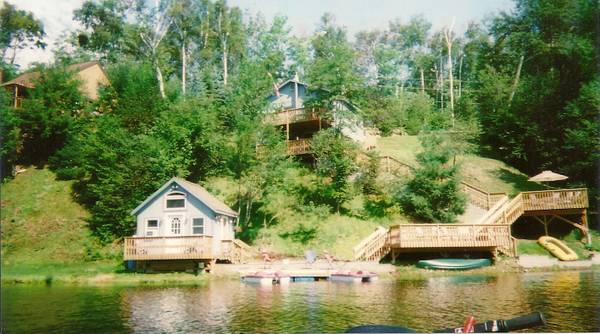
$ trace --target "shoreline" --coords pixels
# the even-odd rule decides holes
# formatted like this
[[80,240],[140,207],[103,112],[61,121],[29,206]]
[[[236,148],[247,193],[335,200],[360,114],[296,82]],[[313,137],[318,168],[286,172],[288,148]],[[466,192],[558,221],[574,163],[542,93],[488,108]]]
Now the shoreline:
[[[159,285],[186,286],[204,285],[217,280],[239,280],[243,274],[261,271],[288,271],[308,269],[315,270],[362,270],[376,272],[382,280],[418,280],[433,277],[456,276],[470,276],[474,275],[491,276],[532,272],[544,272],[600,270],[600,255],[596,254],[591,260],[568,262],[559,262],[544,256],[524,255],[517,259],[500,258],[492,266],[469,270],[435,270],[418,268],[413,264],[397,264],[365,262],[341,262],[331,267],[324,263],[317,263],[310,268],[300,259],[293,259],[288,263],[276,263],[264,269],[262,262],[255,262],[244,264],[217,264],[210,273],[201,273],[195,274],[190,272],[146,273],[127,272],[121,269],[117,262],[85,263],[83,267],[88,269],[77,272],[69,271],[69,264],[63,264],[37,269],[36,265],[23,264],[17,265],[2,265],[2,274],[1,283],[8,285],[34,284],[97,285],[110,285],[155,286]],[[77,267],[82,264],[72,264]],[[94,266],[100,267],[93,270]],[[20,274],[17,269],[22,269]]]

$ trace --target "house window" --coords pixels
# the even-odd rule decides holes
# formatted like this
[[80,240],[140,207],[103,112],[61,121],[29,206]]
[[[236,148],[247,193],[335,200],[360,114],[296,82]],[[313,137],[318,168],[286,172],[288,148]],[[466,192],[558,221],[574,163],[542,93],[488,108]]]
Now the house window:
[[185,208],[185,195],[181,193],[172,193],[168,195],[167,194],[166,204],[166,208],[169,209]]
[[177,217],[175,217],[171,219],[171,233],[176,235],[181,234],[181,219]]
[[146,236],[154,236],[158,234],[158,231],[159,223],[158,219],[148,219],[146,222]]
[[192,234],[196,235],[200,235],[204,234],[204,222],[203,218],[195,218],[193,219],[192,230]]

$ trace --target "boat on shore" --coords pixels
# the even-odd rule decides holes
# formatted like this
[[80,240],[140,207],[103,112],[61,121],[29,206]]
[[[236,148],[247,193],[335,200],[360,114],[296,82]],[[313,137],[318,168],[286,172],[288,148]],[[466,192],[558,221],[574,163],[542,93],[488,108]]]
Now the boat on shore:
[[280,284],[288,284],[291,280],[290,275],[284,273],[278,272],[258,272],[246,275],[242,277],[242,281],[249,283],[265,285]]
[[490,259],[470,259],[448,258],[444,258],[440,259],[422,260],[417,262],[417,267],[425,269],[455,270],[465,270],[474,269],[486,266],[490,266],[492,262]]
[[330,281],[343,282],[357,283],[364,282],[372,282],[377,280],[378,276],[376,273],[363,271],[346,271],[342,272],[341,271],[330,274]]
[[555,238],[548,236],[543,236],[538,239],[538,243],[543,247],[547,249],[550,253],[562,261],[573,261],[578,260],[578,255],[574,251],[561,241]]

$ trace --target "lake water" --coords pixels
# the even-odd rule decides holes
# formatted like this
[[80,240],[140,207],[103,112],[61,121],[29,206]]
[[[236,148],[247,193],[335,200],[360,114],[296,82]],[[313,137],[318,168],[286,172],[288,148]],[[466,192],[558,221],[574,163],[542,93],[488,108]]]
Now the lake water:
[[477,320],[504,319],[540,310],[547,317],[548,325],[530,330],[549,332],[600,332],[600,271],[570,272],[507,274],[496,276],[459,276],[437,277],[419,280],[382,280],[373,283],[349,284],[328,282],[292,283],[288,286],[272,286],[264,287],[233,281],[212,282],[197,287],[153,287],[42,285],[3,285],[2,290],[2,327],[4,333],[103,333],[126,332],[141,333],[172,332],[237,333],[270,332],[342,332],[351,326],[371,323],[401,325],[423,331],[461,325],[467,315],[474,315]]

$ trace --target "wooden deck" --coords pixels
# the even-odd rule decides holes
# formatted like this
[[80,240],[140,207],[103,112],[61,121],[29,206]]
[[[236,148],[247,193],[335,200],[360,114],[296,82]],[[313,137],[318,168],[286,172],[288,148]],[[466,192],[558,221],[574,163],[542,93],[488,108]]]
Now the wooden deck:
[[240,263],[246,260],[250,252],[250,247],[240,240],[225,240],[221,241],[220,250],[213,250],[213,241],[211,236],[176,236],[172,237],[128,237],[124,239],[124,260],[213,260],[217,259],[222,260],[227,260],[233,263]]
[[294,123],[313,121],[319,121],[326,116],[326,110],[318,108],[299,108],[295,109],[290,109],[277,112],[271,113],[265,115],[265,122],[275,125],[284,125]]
[[[392,251],[392,258],[400,252],[423,251],[476,250],[486,250],[502,253],[509,256],[517,256],[515,241],[511,234],[511,225],[521,216],[533,216],[544,225],[547,232],[547,225],[553,218],[562,221],[582,230],[589,239],[586,217],[586,211],[589,205],[588,200],[587,189],[583,188],[573,189],[556,189],[540,191],[522,192],[510,200],[505,193],[489,193],[467,183],[462,183],[462,189],[471,204],[475,205],[487,210],[486,214],[473,224],[403,224],[392,226],[388,229],[380,228],[375,231],[354,248],[354,260],[378,261]],[[562,215],[581,215],[581,223],[567,219]]]

